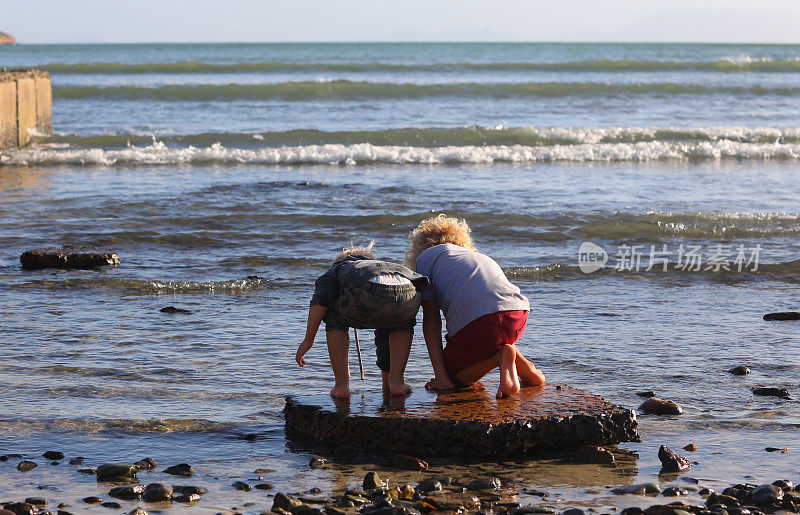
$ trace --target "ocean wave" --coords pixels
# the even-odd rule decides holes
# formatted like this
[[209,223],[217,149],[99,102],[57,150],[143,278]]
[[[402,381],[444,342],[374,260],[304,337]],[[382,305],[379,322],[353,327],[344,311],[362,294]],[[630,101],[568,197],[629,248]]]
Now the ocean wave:
[[[268,279],[255,276],[243,279],[236,279],[220,281],[186,281],[164,280],[126,279],[111,278],[100,276],[95,278],[71,278],[60,280],[50,278],[33,280],[28,283],[46,287],[76,289],[104,288],[122,290],[133,294],[148,295],[206,294],[225,293],[241,293],[266,288],[271,288],[277,285]],[[23,285],[19,287],[27,287]]]
[[676,160],[800,160],[800,143],[755,143],[720,140],[716,141],[659,141],[628,143],[608,143],[538,146],[519,145],[455,146],[431,147],[361,144],[333,144],[245,149],[241,148],[229,148],[217,143],[204,147],[172,148],[161,142],[142,147],[131,146],[123,149],[30,147],[0,156],[0,165],[55,165],[62,164],[85,165],[220,164],[349,165],[377,163],[434,165],[439,164],[467,164],[557,162],[642,162]]
[[729,73],[749,73],[753,72],[786,73],[800,72],[800,59],[775,60],[764,58],[753,58],[735,59],[729,58],[711,61],[618,60],[601,59],[564,62],[499,62],[485,63],[457,62],[400,64],[381,62],[360,63],[356,62],[344,63],[319,62],[315,63],[298,63],[274,61],[230,63],[213,63],[194,61],[139,63],[100,62],[84,63],[58,63],[44,64],[38,67],[55,74],[87,75],[142,74],[220,74],[224,73],[339,72],[365,73],[372,72],[447,72],[470,71],[474,72],[531,71],[555,72],[562,71],[591,72],[703,71]]
[[218,422],[202,419],[155,419],[145,420],[137,419],[55,418],[53,419],[32,419],[0,420],[0,432],[27,432],[48,430],[72,431],[84,433],[116,432],[135,433],[164,433],[187,432],[216,433],[236,433],[241,426],[237,424]]
[[57,86],[53,88],[53,97],[65,99],[148,99],[166,101],[263,100],[300,101],[316,100],[329,101],[358,101],[366,99],[414,99],[444,97],[479,97],[503,99],[530,97],[564,97],[575,96],[586,97],[624,95],[659,95],[663,96],[727,94],[741,96],[797,96],[800,92],[800,87],[738,86],[714,86],[695,84],[663,83],[637,83],[619,84],[603,82],[536,82],[514,83],[478,83],[474,82],[421,84],[413,83],[332,80],[328,81],[294,81],[271,84],[226,84],[139,86],[110,86],[104,87],[82,86]]
[[347,145],[365,143],[382,146],[402,146],[425,147],[506,145],[543,146],[613,143],[664,142],[712,142],[727,141],[745,143],[800,143],[800,128],[755,128],[733,127],[684,129],[667,127],[635,128],[618,127],[600,128],[516,127],[497,126],[493,127],[468,126],[451,128],[437,127],[412,127],[366,131],[323,131],[315,129],[300,129],[255,133],[211,133],[164,135],[140,134],[60,135],[44,140],[53,148],[65,145],[85,147],[118,148],[133,146],[141,147],[160,142],[170,147],[189,146],[202,147],[218,143],[229,148],[252,148],[268,146],[299,146],[333,144]]

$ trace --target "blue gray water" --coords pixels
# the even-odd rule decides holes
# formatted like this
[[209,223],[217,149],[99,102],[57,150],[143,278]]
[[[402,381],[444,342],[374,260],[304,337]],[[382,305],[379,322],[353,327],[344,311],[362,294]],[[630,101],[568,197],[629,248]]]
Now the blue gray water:
[[[798,479],[792,453],[765,453],[764,447],[800,447],[798,323],[767,323],[760,319],[765,312],[796,309],[800,277],[800,165],[800,46],[472,44],[303,45],[101,45],[0,47],[0,66],[40,66],[53,74],[55,135],[0,159],[0,453],[40,453],[51,448],[89,457],[89,465],[152,456],[165,465],[190,461],[211,491],[200,506],[209,510],[254,501],[258,510],[270,504],[266,493],[236,493],[229,485],[234,479],[255,480],[254,468],[274,469],[263,478],[285,490],[356,485],[364,468],[335,465],[309,471],[307,452],[288,449],[280,412],[285,394],[326,392],[332,380],[322,339],[310,352],[311,367],[299,370],[293,362],[314,280],[348,242],[373,240],[386,259],[401,259],[409,231],[423,218],[442,211],[468,219],[480,250],[494,257],[532,302],[530,326],[519,345],[552,380],[580,387],[633,409],[642,401],[634,393],[650,389],[684,407],[682,417],[639,417],[644,441],[620,446],[640,454],[637,462],[615,469],[544,462],[487,466],[489,470],[551,493],[549,505],[628,506],[649,501],[609,495],[606,486],[656,479],[658,445],[698,444],[692,476],[717,489],[726,482]],[[44,485],[47,496],[70,502],[104,490],[68,468],[44,466],[22,476],[8,463],[0,464],[0,492],[13,499]],[[121,266],[99,271],[21,271],[17,258],[27,248],[87,243],[119,252]],[[700,248],[705,258],[719,245],[734,259],[737,248],[760,250],[757,270],[676,269],[680,246]],[[603,270],[585,275],[578,266],[578,247],[589,240],[615,257],[621,245],[642,245],[641,270]],[[418,389],[431,374],[423,343],[416,335],[407,379]],[[373,350],[366,344],[367,380],[354,380],[355,396],[379,394]],[[671,252],[669,271],[645,270],[651,246]],[[753,396],[749,389],[759,385],[789,388],[792,401]],[[740,363],[754,370],[747,378],[732,377],[725,370]],[[158,309],[170,305],[190,309],[192,315],[164,315]],[[415,475],[386,472],[400,481]]]

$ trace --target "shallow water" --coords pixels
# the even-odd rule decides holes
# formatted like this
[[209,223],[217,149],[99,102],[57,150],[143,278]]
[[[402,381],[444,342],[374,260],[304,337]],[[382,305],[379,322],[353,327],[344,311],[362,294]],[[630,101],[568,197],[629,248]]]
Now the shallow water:
[[[281,412],[287,393],[325,393],[332,383],[323,341],[316,343],[303,370],[293,364],[314,282],[343,244],[374,239],[384,259],[401,259],[407,234],[422,218],[441,211],[468,219],[480,250],[494,257],[532,302],[530,325],[519,346],[553,381],[582,388],[633,409],[642,401],[635,392],[651,389],[685,408],[681,417],[639,416],[642,441],[619,446],[638,454],[611,468],[548,461],[482,465],[433,464],[437,471],[464,477],[490,473],[549,494],[546,499],[524,494],[522,500],[554,506],[626,507],[664,500],[608,494],[609,486],[658,480],[657,446],[698,444],[690,476],[715,489],[734,482],[798,479],[793,453],[765,453],[764,447],[800,447],[798,401],[754,396],[749,389],[762,384],[800,391],[797,322],[763,322],[763,313],[795,309],[800,267],[800,202],[796,196],[799,94],[752,94],[751,87],[777,88],[796,80],[797,47],[511,45],[398,46],[173,46],[158,50],[140,47],[17,47],[0,53],[8,65],[54,63],[56,137],[24,151],[4,154],[0,168],[0,451],[36,457],[49,448],[87,457],[87,465],[152,456],[163,465],[191,462],[199,476],[184,482],[210,488],[199,507],[211,511],[256,501],[250,512],[272,506],[267,492],[238,493],[229,486],[236,478],[254,483],[256,467],[275,470],[261,475],[279,491],[330,490],[359,484],[365,470],[382,470],[397,484],[422,477],[372,464],[307,468],[310,451],[287,445]],[[150,96],[59,96],[59,88],[120,87],[134,77],[143,84],[274,83],[314,80],[321,62],[331,79],[449,84],[460,81],[527,83],[553,81],[552,74],[569,74],[562,82],[673,83],[742,88],[747,102],[730,103],[729,93],[650,94],[612,89],[593,95],[529,96],[461,95],[302,99],[262,98],[163,99]],[[0,491],[10,500],[38,493],[79,506],[78,498],[107,492],[68,465],[51,466],[40,459],[38,469],[18,474],[15,459],[0,464]],[[119,252],[121,266],[97,271],[22,271],[18,255],[33,247],[87,243]],[[646,266],[651,245],[670,251],[670,270],[603,270],[587,275],[578,268],[578,247],[587,240],[602,246],[616,265],[619,245],[640,245]],[[748,251],[760,246],[759,263],[740,272],[675,269],[680,246],[700,245],[706,258],[717,245]],[[408,369],[408,382],[419,389],[431,375],[423,340],[417,334]],[[373,349],[364,335],[366,381],[354,380],[355,398],[380,395]],[[190,61],[230,66],[254,61],[257,67],[181,74],[168,63]],[[108,62],[110,54],[124,65],[121,72],[74,63]],[[754,371],[744,379],[725,372],[741,363]],[[168,304],[189,309],[189,315],[159,313]],[[169,479],[158,472],[140,474],[144,482]],[[265,66],[273,62],[294,63],[296,69]],[[528,63],[496,70],[492,63]]]

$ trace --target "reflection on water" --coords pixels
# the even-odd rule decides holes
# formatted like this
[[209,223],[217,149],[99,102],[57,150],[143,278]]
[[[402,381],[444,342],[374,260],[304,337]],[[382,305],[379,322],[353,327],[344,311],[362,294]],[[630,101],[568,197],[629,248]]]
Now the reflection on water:
[[0,192],[3,196],[3,202],[8,201],[21,200],[28,196],[39,194],[48,189],[52,181],[53,171],[41,169],[24,167],[4,166],[0,166]]

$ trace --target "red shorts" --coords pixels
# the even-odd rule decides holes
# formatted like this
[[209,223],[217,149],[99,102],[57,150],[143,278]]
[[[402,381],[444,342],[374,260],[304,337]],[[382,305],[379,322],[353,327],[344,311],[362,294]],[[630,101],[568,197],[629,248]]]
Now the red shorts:
[[460,384],[457,378],[457,373],[461,370],[492,356],[504,345],[513,344],[519,340],[527,327],[528,311],[520,310],[497,312],[485,315],[471,322],[452,336],[446,335],[447,344],[444,350],[444,357],[445,365],[448,375],[453,382]]

